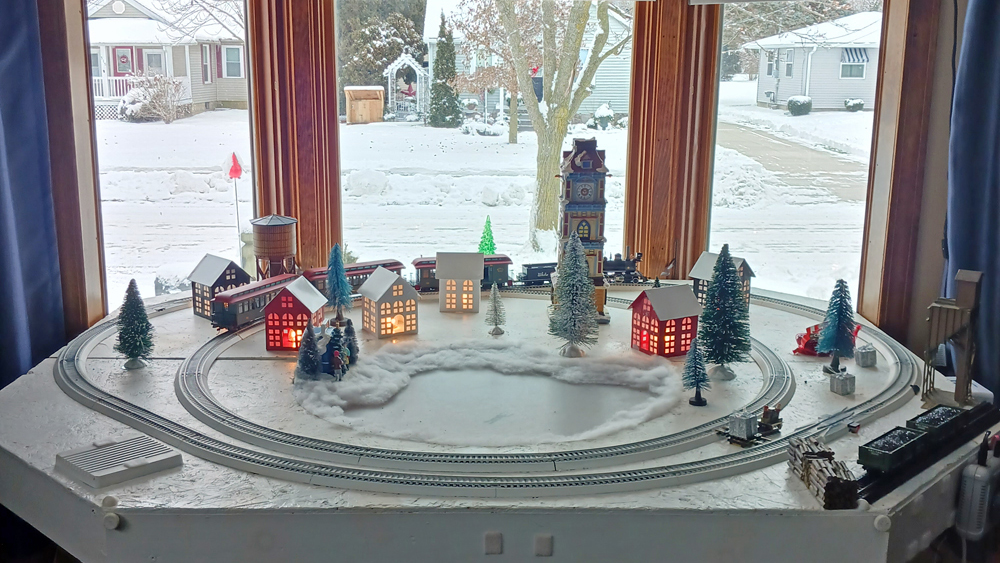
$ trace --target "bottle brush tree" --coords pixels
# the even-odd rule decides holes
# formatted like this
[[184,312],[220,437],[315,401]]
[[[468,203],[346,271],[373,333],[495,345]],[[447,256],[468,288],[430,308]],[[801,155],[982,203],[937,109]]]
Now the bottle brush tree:
[[705,367],[703,355],[698,344],[697,339],[695,339],[687,353],[682,375],[682,383],[685,390],[695,389],[695,396],[689,399],[690,404],[696,406],[704,406],[708,403],[701,395],[702,390],[710,390],[710,384],[707,372]]
[[652,286],[653,288],[657,288],[661,287],[660,281],[659,277],[655,277]]
[[830,353],[832,358],[830,365],[823,368],[826,373],[839,373],[841,369],[840,364],[840,358],[853,358],[855,346],[855,330],[857,326],[854,320],[854,312],[848,285],[844,280],[840,279],[836,283],[820,333],[817,344],[817,351],[823,353]]
[[129,283],[117,320],[118,334],[114,350],[122,354],[128,359],[124,366],[127,369],[136,369],[145,366],[143,359],[148,359],[154,347],[152,336],[152,326],[148,319],[146,311],[135,280],[133,278]]
[[450,128],[458,128],[462,123],[462,114],[457,94],[452,85],[456,78],[455,55],[455,49],[452,32],[447,25],[442,11],[437,45],[433,69],[433,83],[431,87],[431,96],[428,120],[428,124],[433,127]]
[[580,346],[590,346],[596,343],[598,330],[596,306],[594,300],[594,283],[589,276],[589,268],[581,241],[573,231],[557,269],[557,280],[553,289],[555,302],[551,308],[549,323],[549,334],[568,341],[562,348],[561,355],[578,358],[584,354]]
[[500,297],[497,284],[494,282],[492,285],[489,300],[487,305],[487,309],[485,321],[487,325],[493,327],[489,334],[496,336],[502,335],[504,331],[501,326],[505,324],[505,311],[503,303]]
[[482,253],[485,255],[491,255],[496,254],[496,246],[494,241],[490,217],[487,216],[484,226],[483,231],[479,245],[478,252]]
[[322,360],[314,330],[311,324],[305,328],[300,342],[299,351],[295,374],[296,379],[303,380],[313,380],[317,379],[321,371],[322,365]]
[[342,252],[339,244],[335,244],[330,252],[328,261],[327,286],[328,305],[335,308],[337,325],[342,324],[344,319],[343,312],[352,308],[352,288],[346,277]]
[[742,289],[743,284],[730,254],[728,245],[724,245],[715,265],[712,279],[707,289],[703,311],[700,318],[698,340],[701,344],[707,361],[720,365],[729,377],[733,377],[732,372],[728,370],[727,363],[747,360],[751,348],[748,307]]
[[344,330],[344,338],[349,352],[348,362],[351,366],[357,362],[359,353],[359,347],[352,319],[346,319],[346,326]]

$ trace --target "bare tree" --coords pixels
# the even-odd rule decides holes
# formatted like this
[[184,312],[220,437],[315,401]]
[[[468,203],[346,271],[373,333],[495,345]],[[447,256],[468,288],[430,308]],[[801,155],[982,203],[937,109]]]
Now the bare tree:
[[[631,40],[631,30],[612,39],[609,20],[610,0],[590,1],[540,0],[543,95],[543,103],[533,95],[523,95],[523,101],[538,139],[535,202],[530,224],[529,239],[535,249],[540,249],[536,231],[555,231],[557,227],[559,181],[558,177],[562,145],[571,119],[591,92],[594,76],[601,63],[611,56],[621,53]],[[528,11],[537,9],[537,3],[521,0],[495,0],[509,47],[519,92],[533,93],[531,64],[525,46],[536,37],[530,36],[519,26]],[[593,10],[597,29],[588,59],[581,64],[580,56],[583,39]]]
[[218,26],[236,38],[246,38],[246,0],[161,0],[160,7],[162,11],[172,16],[169,25],[178,33],[185,36],[190,36],[200,29],[212,26]]
[[154,118],[159,118],[167,125],[178,117],[180,102],[184,95],[184,85],[181,80],[160,74],[144,74],[140,72],[129,78],[130,91],[123,98],[119,106],[119,113],[122,118],[131,121],[142,121]]

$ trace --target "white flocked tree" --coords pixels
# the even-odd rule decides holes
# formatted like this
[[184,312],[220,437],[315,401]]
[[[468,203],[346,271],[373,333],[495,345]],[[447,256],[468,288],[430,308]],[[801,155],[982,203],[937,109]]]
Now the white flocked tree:
[[494,282],[492,285],[489,300],[487,306],[487,311],[485,321],[487,325],[493,327],[488,334],[495,336],[503,335],[504,331],[501,326],[505,324],[505,311],[503,303],[499,293],[497,284]]
[[589,268],[581,241],[573,231],[557,270],[557,276],[554,288],[554,302],[550,313],[549,334],[567,340],[561,351],[562,356],[579,357],[585,355],[580,346],[590,346],[596,343],[598,330],[596,306],[594,300],[594,283],[589,276]]

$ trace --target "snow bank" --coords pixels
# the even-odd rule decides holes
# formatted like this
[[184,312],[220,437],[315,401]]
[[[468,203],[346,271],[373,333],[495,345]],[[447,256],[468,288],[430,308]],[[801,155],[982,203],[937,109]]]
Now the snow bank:
[[[295,382],[293,396],[309,413],[339,425],[365,432],[364,420],[345,416],[345,409],[383,405],[408,386],[411,378],[422,373],[444,370],[483,370],[506,375],[547,376],[569,384],[618,385],[650,393],[650,397],[636,405],[616,413],[599,426],[572,436],[548,435],[538,437],[537,442],[555,442],[587,439],[611,434],[637,425],[665,414],[678,403],[681,392],[678,370],[665,359],[652,357],[591,357],[584,361],[560,357],[555,350],[535,347],[513,340],[491,342],[476,340],[455,342],[447,345],[431,346],[421,343],[409,343],[385,346],[353,367],[340,383],[329,378],[316,381]],[[453,436],[446,438],[436,433],[433,428],[412,429],[400,428],[393,433],[397,437],[460,445],[503,446],[517,444],[522,439],[498,435],[489,437],[490,443],[462,443],[462,438]]]
[[773,198],[778,181],[771,172],[765,169],[761,164],[737,151],[716,145],[712,198],[714,207],[738,209],[751,207],[761,202],[766,197]]
[[[162,201],[166,200],[183,201],[187,200],[194,201],[232,202],[233,183],[221,172],[192,172],[185,170],[153,170],[149,171],[117,171],[101,172],[101,197],[103,201]],[[241,182],[248,183],[247,179]]]
[[420,173],[414,174],[387,173],[368,169],[350,171],[343,177],[342,184],[345,193],[350,200],[361,200],[375,206],[444,205],[484,205],[488,207],[503,206],[530,206],[534,185],[534,177],[431,174]]

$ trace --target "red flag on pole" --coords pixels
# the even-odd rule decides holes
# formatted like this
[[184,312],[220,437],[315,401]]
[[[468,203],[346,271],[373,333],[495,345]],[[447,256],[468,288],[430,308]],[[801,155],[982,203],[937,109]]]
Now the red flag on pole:
[[228,177],[233,180],[241,178],[243,170],[238,158],[235,153],[232,153],[231,158],[231,163],[230,167],[228,171]]

